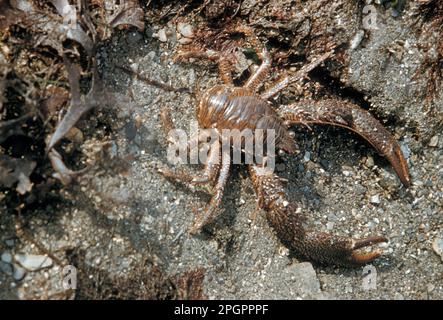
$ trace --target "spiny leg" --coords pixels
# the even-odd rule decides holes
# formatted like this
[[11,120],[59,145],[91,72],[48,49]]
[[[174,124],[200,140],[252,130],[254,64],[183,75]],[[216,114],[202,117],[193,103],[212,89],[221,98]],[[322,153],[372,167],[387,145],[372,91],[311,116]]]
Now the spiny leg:
[[228,56],[224,56],[221,52],[217,52],[212,50],[201,51],[203,50],[191,50],[189,51],[179,52],[174,60],[177,61],[189,59],[189,58],[204,59],[212,61],[219,63],[218,64],[219,73],[221,78],[224,83],[229,85],[233,85],[231,70],[231,66],[232,64]]
[[[214,181],[220,169],[220,144],[218,140],[216,140],[209,146],[209,155],[202,174],[200,175],[192,175],[185,173],[178,173],[174,172],[168,168],[158,168],[157,171],[166,177],[186,184],[195,185],[207,184]],[[171,131],[176,129],[173,123],[168,109],[164,108],[160,114],[165,132],[168,136]],[[208,137],[204,131],[199,131],[199,133],[193,136],[187,143],[186,154],[190,152],[193,147],[199,148],[199,142]]]
[[217,216],[218,211],[218,207],[220,204],[229,175],[230,169],[230,156],[229,152],[224,152],[222,158],[222,164],[217,183],[214,189],[214,193],[209,204],[206,207],[202,213],[196,212],[196,217],[194,222],[189,232],[191,234],[195,234],[199,232],[201,228],[213,221]]
[[167,168],[159,168],[157,171],[166,177],[189,185],[201,185],[208,184],[212,183],[215,179],[220,170],[219,157],[219,151],[217,147],[212,147],[209,152],[209,156],[208,161],[205,165],[204,169],[201,174],[194,175],[186,173],[177,173]]
[[244,87],[248,89],[252,92],[255,92],[263,83],[263,82],[269,74],[270,69],[271,65],[271,60],[270,55],[266,48],[263,48],[261,54],[260,52],[259,56],[262,61],[262,62],[259,68],[252,74],[251,75],[245,84]]
[[306,65],[305,65],[299,70],[295,74],[286,76],[281,79],[271,87],[261,94],[262,99],[268,99],[274,96],[287,87],[291,84],[305,77],[308,73],[319,65],[332,55],[333,50],[322,55]]
[[372,145],[376,149],[378,153],[387,158],[405,187],[410,186],[410,178],[407,163],[399,145],[395,139],[384,126],[367,111],[349,102],[333,99],[319,101],[305,100],[286,106],[279,107],[278,114],[289,124],[326,124],[338,126],[346,128],[360,135]]
[[252,28],[245,26],[237,26],[234,31],[243,33],[250,38],[252,44],[256,50],[257,53],[262,62],[258,69],[253,73],[251,75],[244,85],[244,87],[248,89],[252,92],[255,92],[263,83],[269,74],[271,65],[271,58],[269,53],[267,49],[263,45],[255,34]]
[[248,166],[254,188],[258,197],[260,206],[266,211],[267,219],[282,241],[291,248],[308,258],[321,263],[344,265],[359,265],[371,262],[382,254],[379,250],[368,253],[360,252],[359,249],[383,242],[387,242],[386,238],[381,236],[369,237],[362,239],[355,239],[347,237],[331,235],[327,233],[305,230],[304,223],[306,219],[304,215],[297,213],[297,206],[293,203],[288,201],[285,194],[285,190],[281,178],[271,172],[264,174],[257,165],[252,165]]
[[220,145],[219,141],[216,141],[210,145],[209,153],[208,158],[205,164],[205,167],[201,176],[195,176],[190,183],[195,184],[204,184],[213,182],[216,178],[220,171],[221,164],[220,163]]

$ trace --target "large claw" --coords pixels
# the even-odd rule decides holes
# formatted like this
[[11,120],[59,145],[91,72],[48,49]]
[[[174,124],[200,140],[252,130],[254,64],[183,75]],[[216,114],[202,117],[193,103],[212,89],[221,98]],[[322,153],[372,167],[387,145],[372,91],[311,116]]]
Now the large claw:
[[295,204],[286,200],[285,191],[281,178],[272,173],[268,174],[259,174],[259,169],[255,166],[249,166],[249,170],[253,184],[259,199],[260,207],[266,210],[266,215],[270,224],[275,230],[282,241],[291,248],[295,250],[302,255],[314,261],[326,264],[347,265],[361,265],[371,262],[383,254],[379,249],[368,253],[361,250],[379,243],[386,242],[389,240],[382,236],[374,236],[361,239],[357,239],[341,236],[332,235],[328,233],[311,231],[305,230],[305,216],[299,213]]
[[343,127],[355,132],[361,136],[371,144],[382,156],[386,157],[394,169],[401,181],[406,187],[410,186],[410,178],[407,163],[399,145],[395,139],[384,126],[367,111],[349,102],[333,99],[318,101],[304,100],[288,106],[284,106],[279,109],[279,113],[285,120],[288,124],[326,124]]
[[302,254],[311,259],[321,263],[333,263],[339,265],[360,265],[369,263],[381,256],[382,252],[380,250],[376,250],[369,252],[362,252],[360,249],[375,245],[376,244],[389,241],[384,236],[375,236],[357,240],[351,238],[329,235],[331,234],[311,232],[307,234],[306,238],[301,243],[297,243],[298,247]]
[[359,252],[358,249],[366,247],[371,246],[378,243],[388,242],[387,238],[380,236],[373,236],[375,237],[370,237],[363,239],[354,241],[352,252],[348,261],[352,264],[365,264],[371,262],[382,255],[382,252],[378,250],[367,253]]

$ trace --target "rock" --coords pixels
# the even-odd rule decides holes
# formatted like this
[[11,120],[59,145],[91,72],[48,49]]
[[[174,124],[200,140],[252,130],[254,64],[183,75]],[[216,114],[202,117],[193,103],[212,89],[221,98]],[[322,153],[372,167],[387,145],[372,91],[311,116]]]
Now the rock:
[[8,275],[12,275],[13,271],[13,268],[11,264],[3,262],[4,261],[0,261],[0,270],[3,272]]
[[428,292],[432,292],[435,288],[435,286],[431,283],[430,282],[427,286],[427,290]]
[[370,203],[375,204],[380,204],[380,196],[381,195],[377,194],[370,197]]
[[305,294],[310,294],[321,293],[320,284],[315,271],[311,263],[307,262],[300,263],[294,264],[288,267],[291,274],[291,278],[295,280],[298,286],[298,291]]
[[352,175],[353,174],[349,171],[345,170],[342,172],[344,176],[348,177]]
[[186,23],[181,22],[177,24],[177,30],[183,37],[190,38],[194,37],[193,28],[191,25]]
[[18,263],[24,268],[30,271],[37,271],[41,269],[51,267],[53,263],[51,258],[48,257],[44,255],[21,254],[20,254],[16,254],[15,256],[14,254],[15,261]]
[[189,38],[187,38],[183,37],[185,38],[180,38],[178,41],[179,43],[184,45],[192,43],[193,40]]
[[322,165],[324,169],[328,170],[330,165],[328,160],[322,159],[320,161],[321,166]]
[[441,258],[443,263],[443,236],[441,236],[441,235],[436,237],[432,245],[432,247],[435,253],[439,255]]
[[19,281],[21,281],[26,275],[26,270],[20,267],[21,266],[14,265],[14,269],[13,273],[12,277],[13,275],[14,280]]
[[306,151],[303,158],[303,161],[306,162],[310,161],[311,155],[312,154],[308,151]]
[[374,167],[375,163],[374,162],[374,158],[372,156],[368,156],[366,159],[365,163],[368,168],[370,168]]
[[433,136],[430,140],[428,144],[428,146],[433,147],[437,147],[438,145],[439,139],[438,135],[434,135],[436,136]]
[[329,231],[333,230],[334,226],[334,222],[327,222],[326,227],[328,231]]
[[350,43],[350,48],[351,50],[355,50],[360,44],[364,37],[364,32],[363,30],[359,30],[354,36]]
[[1,256],[1,261],[5,262],[6,263],[11,263],[12,261],[12,255],[8,252],[3,252]]
[[159,41],[164,42],[168,41],[167,40],[167,37],[165,29],[161,29],[161,31],[160,29],[156,35],[156,37],[157,37]]

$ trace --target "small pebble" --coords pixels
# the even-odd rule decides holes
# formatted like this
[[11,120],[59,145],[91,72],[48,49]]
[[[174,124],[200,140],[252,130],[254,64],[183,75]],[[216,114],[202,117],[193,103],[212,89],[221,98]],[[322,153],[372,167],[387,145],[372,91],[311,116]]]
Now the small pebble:
[[167,41],[167,37],[165,29],[162,29],[158,31],[157,36],[158,40],[162,42],[166,42]]
[[325,160],[326,159],[322,159],[321,158],[320,163],[323,167],[325,169],[329,169],[329,161]]
[[366,162],[365,163],[367,167],[372,168],[374,165],[374,158],[372,156],[369,156],[366,158]]
[[370,203],[375,204],[380,204],[380,195],[377,194],[370,197]]
[[13,247],[14,245],[14,239],[7,239],[6,241],[5,239],[5,244],[9,247]]
[[0,271],[1,271],[8,275],[12,275],[13,271],[13,268],[11,264],[3,262],[4,261],[0,261]]
[[180,23],[177,24],[177,29],[183,37],[190,38],[192,38],[194,35],[192,26],[189,24],[180,22]]
[[18,266],[14,266],[13,276],[14,280],[19,281],[20,281],[24,278],[26,274],[26,270]]
[[432,147],[436,147],[438,146],[439,138],[436,134],[435,136],[434,136],[431,138],[429,144],[428,142],[428,146]]
[[360,44],[364,37],[364,32],[363,30],[359,30],[354,36],[351,41],[350,44],[350,48],[351,50],[355,50]]
[[308,151],[306,151],[304,155],[303,161],[304,160],[306,162],[310,161],[311,153]]
[[345,170],[344,172],[343,170],[343,175],[347,177],[351,175],[352,173],[349,171]]
[[5,262],[6,263],[11,263],[12,261],[12,255],[8,252],[3,252],[1,256],[1,261]]
[[19,263],[21,266],[30,271],[35,271],[39,270],[43,268],[47,268],[52,266],[52,259],[44,255],[21,254],[20,254],[16,254],[15,256],[14,254],[15,261]]
[[435,253],[439,255],[441,258],[443,263],[443,237],[439,236],[433,241],[432,247]]
[[192,43],[193,40],[189,38],[182,38],[178,40],[179,43],[183,45],[189,44]]

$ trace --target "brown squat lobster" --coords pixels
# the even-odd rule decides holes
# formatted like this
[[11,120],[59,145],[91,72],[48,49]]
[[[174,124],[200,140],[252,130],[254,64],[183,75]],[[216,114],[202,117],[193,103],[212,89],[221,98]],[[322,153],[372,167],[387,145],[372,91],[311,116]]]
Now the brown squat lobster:
[[[263,62],[242,87],[234,87],[231,74],[229,59],[217,52],[211,50],[203,51],[194,50],[180,53],[176,59],[181,60],[191,58],[208,59],[218,63],[220,75],[224,84],[214,86],[202,94],[197,105],[197,118],[200,128],[213,129],[220,133],[224,129],[275,129],[275,147],[288,153],[295,153],[296,144],[288,129],[289,125],[304,124],[327,124],[343,127],[355,132],[364,138],[382,155],[386,157],[405,186],[410,186],[410,180],[407,164],[398,144],[388,131],[370,113],[351,103],[332,99],[321,101],[302,101],[275,109],[267,100],[275,95],[292,83],[301,79],[309,72],[331,56],[332,51],[325,54],[305,66],[293,75],[284,77],[268,89],[261,93],[257,92],[270,71],[271,59],[266,48],[257,53]],[[282,179],[272,172],[267,174],[259,173],[260,164],[251,164],[248,168],[261,208],[265,209],[269,223],[276,231],[282,242],[307,258],[321,263],[345,265],[356,265],[368,263],[380,256],[381,252],[377,250],[367,253],[358,250],[388,240],[382,236],[375,236],[362,239],[356,239],[307,230],[303,226],[305,219],[304,215],[297,213],[297,205],[287,200]],[[221,155],[220,144],[216,143],[211,146],[203,174],[196,176],[175,173],[166,168],[158,171],[169,178],[193,185],[210,185],[214,187],[211,201],[202,213],[196,213],[195,221],[190,230],[191,235],[197,233],[206,225],[215,219],[231,167],[231,161],[220,161]],[[168,128],[172,128],[172,123],[167,113],[162,111],[162,118]]]

